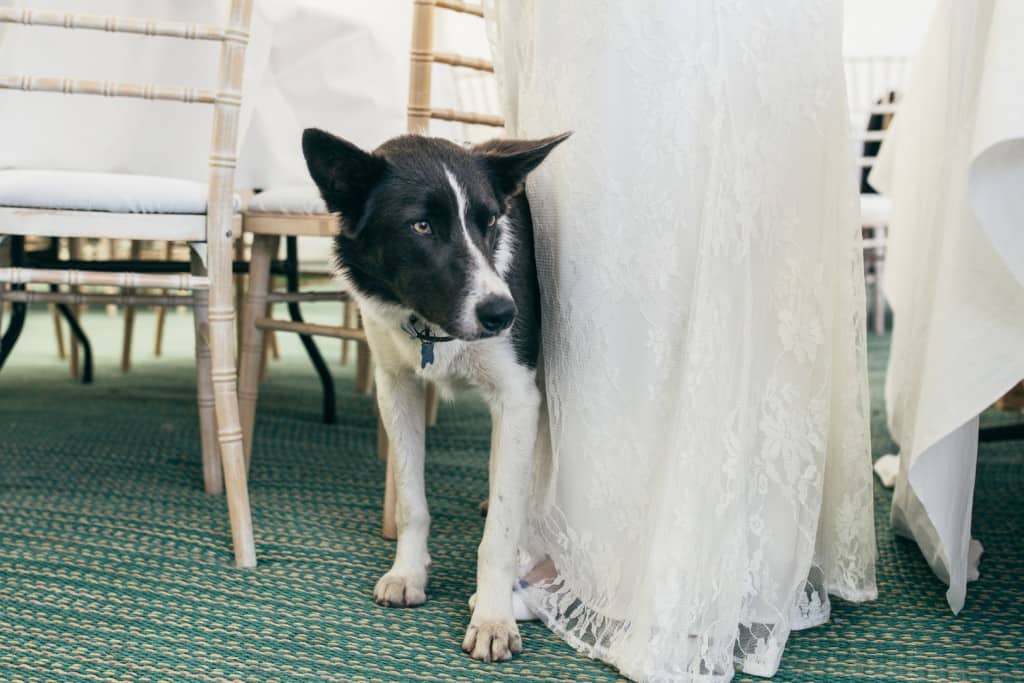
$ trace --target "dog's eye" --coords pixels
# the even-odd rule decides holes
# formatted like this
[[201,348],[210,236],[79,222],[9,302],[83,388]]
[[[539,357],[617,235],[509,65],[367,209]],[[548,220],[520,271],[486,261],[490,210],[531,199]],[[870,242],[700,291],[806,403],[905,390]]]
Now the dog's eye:
[[496,224],[498,217],[496,214],[490,216],[488,220],[487,227],[492,227]]
[[428,235],[432,234],[432,230],[431,226],[429,222],[425,220],[420,220],[411,224],[413,231],[421,235]]

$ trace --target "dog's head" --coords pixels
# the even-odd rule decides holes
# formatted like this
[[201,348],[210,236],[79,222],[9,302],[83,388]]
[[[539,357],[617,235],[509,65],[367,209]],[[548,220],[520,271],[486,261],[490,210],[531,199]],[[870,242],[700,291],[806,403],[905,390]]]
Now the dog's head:
[[511,227],[505,218],[526,177],[568,134],[532,141],[498,139],[472,147],[461,147],[443,139],[415,136],[393,138],[371,153],[319,129],[306,129],[303,136],[303,150],[309,170],[330,211],[340,215],[341,233],[337,241],[339,261],[351,281],[364,295],[405,307],[453,336],[469,341],[497,335],[510,327],[517,311],[505,277],[511,258]]

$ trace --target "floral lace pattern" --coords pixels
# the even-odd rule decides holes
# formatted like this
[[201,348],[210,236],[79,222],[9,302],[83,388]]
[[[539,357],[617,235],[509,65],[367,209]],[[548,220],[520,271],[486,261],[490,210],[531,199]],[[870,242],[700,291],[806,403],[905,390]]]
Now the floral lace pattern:
[[828,620],[830,593],[855,601],[875,597],[874,544],[862,265],[841,63],[841,7],[838,1],[652,0],[642,5],[606,0],[488,0],[486,8],[510,134],[529,138],[573,129],[576,134],[547,160],[528,182],[544,311],[544,369],[549,429],[543,431],[530,530],[524,554],[553,561],[557,576],[526,591],[526,598],[551,628],[587,655],[603,658],[637,681],[724,681],[736,670],[771,676],[778,666],[789,632]]

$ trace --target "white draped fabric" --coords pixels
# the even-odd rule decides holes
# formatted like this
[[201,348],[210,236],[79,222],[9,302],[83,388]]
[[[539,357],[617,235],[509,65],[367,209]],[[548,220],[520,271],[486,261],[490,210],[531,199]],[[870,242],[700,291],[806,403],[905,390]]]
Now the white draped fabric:
[[521,137],[576,131],[531,178],[527,186],[536,225],[544,325],[543,357],[550,428],[543,431],[526,554],[533,563],[549,556],[557,574],[523,593],[529,604],[553,630],[582,652],[609,662],[634,679],[657,681],[724,681],[736,670],[773,675],[791,630],[822,624],[829,618],[829,594],[857,601],[876,597],[862,265],[841,56],[840,2],[667,0],[633,3],[585,0],[488,0],[487,12],[510,133]]
[[893,341],[885,387],[890,430],[900,446],[900,468],[895,485],[891,522],[897,531],[915,539],[936,574],[950,585],[946,598],[955,613],[964,606],[967,581],[977,577],[981,546],[971,540],[970,530],[978,433],[978,414],[1024,377],[1024,95],[1024,4],[1016,0],[942,0],[937,4],[908,88],[871,178],[872,185],[892,198],[893,208],[884,288],[895,315]]
[[[405,129],[411,2],[404,0],[256,0],[243,84],[238,185],[244,188],[310,184],[299,143],[303,127],[326,127],[370,149]],[[69,97],[59,94],[0,91],[0,168],[57,169],[166,176],[206,182],[211,120],[209,106],[98,97]],[[2,73],[143,82],[211,88],[215,86],[218,43],[36,26],[0,25],[0,61]],[[3,4],[17,7],[222,24],[227,16],[228,0],[15,0]]]

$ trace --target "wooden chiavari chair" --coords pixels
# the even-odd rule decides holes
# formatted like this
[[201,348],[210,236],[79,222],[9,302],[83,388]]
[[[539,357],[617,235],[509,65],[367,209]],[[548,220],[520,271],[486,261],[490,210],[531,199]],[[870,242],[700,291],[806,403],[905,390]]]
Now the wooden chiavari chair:
[[[10,75],[0,76],[0,89],[98,95],[212,105],[213,131],[207,184],[166,178],[58,171],[0,171],[0,227],[11,243],[11,266],[0,268],[0,282],[12,285],[0,295],[17,305],[37,301],[67,303],[117,303],[123,305],[190,305],[194,307],[198,390],[205,486],[210,493],[226,490],[236,565],[247,568],[256,565],[236,383],[232,243],[241,227],[233,189],[243,70],[252,0],[232,0],[226,25],[218,26],[162,20],[7,8],[0,8],[0,22],[124,33],[221,43],[216,90],[164,85]],[[109,264],[72,261],[43,268],[22,267],[23,240],[26,235],[79,238],[85,237],[188,242],[192,246],[191,273],[139,272]],[[159,289],[192,291],[184,295],[131,293],[101,294],[28,290],[27,285],[114,286],[126,290]]]

